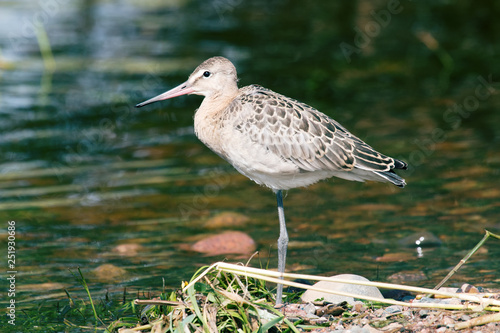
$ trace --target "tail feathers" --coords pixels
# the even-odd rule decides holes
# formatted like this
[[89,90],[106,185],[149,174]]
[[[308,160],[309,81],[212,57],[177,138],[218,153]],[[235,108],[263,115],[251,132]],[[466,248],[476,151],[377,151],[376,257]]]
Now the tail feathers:
[[[405,180],[398,175],[392,170],[383,172],[378,171],[374,171],[374,173],[390,182],[399,187],[403,188],[406,184]],[[402,169],[406,169],[407,167],[406,163],[399,161],[397,162],[401,162],[403,167],[399,168],[397,167],[395,168]]]

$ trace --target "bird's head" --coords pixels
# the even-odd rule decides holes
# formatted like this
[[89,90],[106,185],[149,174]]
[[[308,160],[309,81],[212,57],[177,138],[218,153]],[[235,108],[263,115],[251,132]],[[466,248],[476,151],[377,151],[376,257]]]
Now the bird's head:
[[221,96],[227,96],[232,97],[236,95],[238,91],[237,82],[237,74],[236,69],[232,63],[227,59],[223,57],[212,57],[205,61],[197,67],[189,77],[187,81],[164,93],[136,105],[136,107],[141,107],[159,101],[187,94],[196,94],[211,98],[217,98]]

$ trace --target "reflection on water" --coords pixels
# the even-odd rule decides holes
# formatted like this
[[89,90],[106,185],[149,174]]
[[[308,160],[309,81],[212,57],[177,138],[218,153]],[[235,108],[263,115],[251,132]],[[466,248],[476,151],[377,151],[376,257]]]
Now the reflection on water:
[[[481,239],[484,227],[498,233],[499,169],[498,61],[493,61],[499,50],[498,4],[428,4],[402,1],[396,9],[366,1],[342,3],[279,1],[260,1],[122,2],[84,1],[72,3],[55,0],[49,3],[23,1],[4,4],[0,16],[0,99],[0,221],[16,220],[18,228],[19,303],[31,304],[34,291],[42,298],[66,297],[61,288],[81,289],[67,269],[81,267],[95,290],[162,288],[162,277],[168,287],[177,287],[198,268],[225,257],[204,257],[183,249],[197,237],[214,232],[201,227],[208,218],[226,210],[249,216],[250,224],[238,227],[258,241],[259,260],[276,268],[277,217],[273,194],[236,173],[195,138],[192,127],[192,114],[202,99],[194,97],[173,99],[145,110],[134,109],[134,104],[184,81],[197,63],[218,53],[232,59],[238,68],[242,85],[258,83],[321,109],[379,150],[408,162],[411,168],[403,175],[409,185],[403,190],[379,183],[361,184],[334,179],[303,189],[290,190],[285,200],[290,239],[287,269],[315,274],[354,273],[382,281],[399,272],[420,272],[426,278],[418,284],[432,286]],[[493,283],[500,248],[492,241],[462,269],[452,283],[467,282],[487,286]],[[428,231],[442,243],[419,249],[398,243],[402,238]],[[116,279],[104,280],[93,270],[109,263],[125,271]],[[6,228],[1,228],[1,243],[6,241]],[[248,259],[229,255],[231,262]]]

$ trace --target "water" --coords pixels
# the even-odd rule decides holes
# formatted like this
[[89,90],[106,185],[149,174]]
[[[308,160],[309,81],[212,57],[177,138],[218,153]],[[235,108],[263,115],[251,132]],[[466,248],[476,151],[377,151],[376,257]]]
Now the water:
[[[78,294],[83,289],[72,274],[80,266],[94,293],[162,289],[163,277],[167,287],[176,288],[202,266],[225,258],[207,257],[185,250],[186,245],[213,231],[201,227],[206,219],[226,210],[249,216],[251,222],[241,229],[256,239],[260,255],[252,264],[269,263],[276,268],[277,213],[272,192],[245,179],[204,146],[194,137],[192,119],[201,97],[182,97],[137,110],[133,106],[182,82],[200,62],[213,55],[223,55],[235,61],[242,85],[257,83],[317,107],[382,152],[409,162],[410,170],[401,173],[409,185],[403,190],[381,183],[357,183],[333,179],[306,188],[288,191],[284,200],[291,243],[287,260],[287,270],[317,274],[353,273],[383,281],[400,272],[422,272],[425,278],[415,284],[432,287],[483,237],[483,228],[499,233],[500,164],[499,97],[499,5],[493,1],[481,4],[418,3],[403,1],[396,7],[385,2],[338,3],[282,1],[141,1],[93,1],[69,2],[55,0],[48,2],[19,1],[3,3],[0,18],[0,129],[0,243],[7,244],[7,221],[16,221],[17,303],[24,308],[36,307],[39,301],[66,298],[63,288]],[[500,246],[492,239],[451,281],[452,286],[467,282],[488,287],[497,286]],[[419,249],[404,247],[399,241],[410,234],[431,232],[442,242],[441,246]],[[104,278],[93,271],[102,264],[112,264],[125,270],[121,276]],[[123,244],[138,246],[130,255],[119,254],[116,247]],[[227,256],[230,261],[246,261],[248,257]],[[1,255],[1,267],[7,267],[6,256]]]

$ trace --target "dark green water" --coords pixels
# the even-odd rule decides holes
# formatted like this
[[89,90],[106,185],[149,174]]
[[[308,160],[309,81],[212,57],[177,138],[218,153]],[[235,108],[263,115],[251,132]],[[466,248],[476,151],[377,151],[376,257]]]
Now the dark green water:
[[[241,176],[197,140],[193,132],[192,115],[202,99],[196,96],[178,98],[138,110],[132,106],[183,82],[199,62],[217,54],[230,58],[238,68],[241,86],[256,83],[312,105],[332,117],[381,152],[407,161],[411,169],[401,173],[409,185],[403,190],[379,183],[356,183],[334,179],[303,189],[289,190],[284,201],[291,242],[286,264],[290,271],[327,275],[350,272],[383,281],[400,272],[422,272],[426,278],[413,284],[432,287],[482,238],[484,228],[500,233],[500,193],[500,61],[500,4],[494,1],[472,2],[360,1],[356,2],[215,0],[211,1],[51,1],[45,2],[21,1],[0,4],[0,214],[1,272],[7,272],[7,221],[16,221],[16,299],[20,307],[34,307],[42,301],[65,298],[64,288],[78,294],[83,290],[71,273],[79,266],[87,276],[91,290],[100,295],[104,290],[120,293],[125,286],[130,291],[161,290],[164,277],[166,286],[176,288],[199,268],[224,258],[203,256],[183,249],[185,244],[215,231],[202,228],[205,219],[228,210],[249,216],[251,222],[243,229],[255,239],[261,256],[253,262],[255,267],[270,260],[270,267],[277,267],[276,248],[278,225],[274,194]],[[500,243],[492,239],[449,283],[457,285],[466,282],[488,287],[498,286]],[[441,246],[424,249],[422,256],[415,249],[401,246],[399,241],[409,235],[428,231],[441,239]],[[91,271],[104,264],[112,264],[126,270],[118,279],[98,279]],[[119,244],[139,244],[139,250],[128,257],[114,251]],[[248,257],[228,257],[231,262],[246,261]]]

